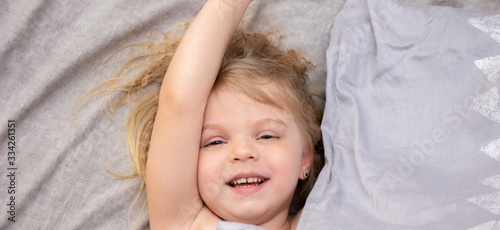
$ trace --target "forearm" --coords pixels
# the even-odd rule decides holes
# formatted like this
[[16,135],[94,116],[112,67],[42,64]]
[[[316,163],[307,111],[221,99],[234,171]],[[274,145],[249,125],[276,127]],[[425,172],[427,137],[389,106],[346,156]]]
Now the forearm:
[[191,105],[196,106],[203,105],[207,99],[216,77],[224,54],[227,46],[235,29],[238,25],[243,15],[251,0],[208,0],[185,34],[171,62],[168,70],[161,90],[162,94],[162,99],[170,100],[181,100],[188,99]]

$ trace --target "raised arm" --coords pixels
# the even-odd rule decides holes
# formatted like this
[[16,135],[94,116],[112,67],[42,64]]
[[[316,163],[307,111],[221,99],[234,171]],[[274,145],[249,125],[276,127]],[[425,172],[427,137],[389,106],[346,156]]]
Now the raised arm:
[[185,34],[171,62],[162,84],[160,92],[159,104],[152,134],[148,155],[146,174],[146,185],[150,224],[152,229],[187,229],[204,206],[197,189],[197,168],[200,138],[203,121],[203,115],[208,97],[217,75],[224,53],[234,31],[242,17],[251,0],[208,0]]

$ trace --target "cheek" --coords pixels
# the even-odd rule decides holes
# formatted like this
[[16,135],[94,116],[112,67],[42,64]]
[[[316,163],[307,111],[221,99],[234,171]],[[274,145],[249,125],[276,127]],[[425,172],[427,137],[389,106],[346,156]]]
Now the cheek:
[[208,199],[212,199],[218,195],[220,190],[220,186],[224,184],[224,181],[222,177],[222,171],[223,161],[215,156],[218,155],[213,155],[206,153],[207,154],[200,153],[198,165],[198,184],[199,192],[204,200]]
[[203,182],[209,180],[213,180],[214,177],[217,173],[218,163],[219,165],[217,158],[214,157],[209,154],[205,154],[201,153],[198,160],[198,182],[199,184],[203,184]]
[[276,173],[282,174],[290,179],[298,179],[297,174],[298,176],[301,165],[301,151],[296,150],[299,149],[296,145],[289,143],[283,147],[276,149],[268,151],[275,154],[269,154],[269,161],[272,165],[273,170]]
[[198,180],[199,180],[209,173],[207,171],[211,168],[208,166],[212,164],[212,159],[208,157],[206,153],[201,152],[199,153],[198,164],[198,169],[197,167],[198,173]]

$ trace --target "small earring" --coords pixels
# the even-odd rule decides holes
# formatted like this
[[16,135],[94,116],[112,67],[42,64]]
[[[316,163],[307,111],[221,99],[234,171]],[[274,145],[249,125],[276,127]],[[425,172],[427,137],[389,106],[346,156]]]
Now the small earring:
[[305,172],[303,173],[304,179],[307,179],[309,175],[307,172]]

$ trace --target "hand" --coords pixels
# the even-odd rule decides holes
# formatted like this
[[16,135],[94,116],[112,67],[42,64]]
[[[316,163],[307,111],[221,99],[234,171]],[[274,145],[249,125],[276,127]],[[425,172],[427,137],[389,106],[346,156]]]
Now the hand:
[[235,30],[239,24],[245,12],[249,5],[253,0],[207,0],[204,8],[207,8],[208,11],[212,11],[212,14],[216,16],[219,20],[223,21],[225,25],[233,24],[229,27],[231,30]]

